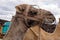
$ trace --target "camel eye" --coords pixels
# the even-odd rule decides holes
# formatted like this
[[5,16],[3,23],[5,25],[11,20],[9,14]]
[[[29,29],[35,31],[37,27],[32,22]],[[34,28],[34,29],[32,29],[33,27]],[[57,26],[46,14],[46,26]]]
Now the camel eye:
[[37,15],[37,12],[29,11],[28,17],[29,16],[33,17]]
[[21,11],[24,12],[25,10],[26,9],[22,8]]

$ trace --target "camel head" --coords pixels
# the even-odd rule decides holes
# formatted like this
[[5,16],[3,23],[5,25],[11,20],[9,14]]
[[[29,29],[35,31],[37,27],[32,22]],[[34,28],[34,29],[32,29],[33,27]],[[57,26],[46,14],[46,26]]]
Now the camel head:
[[55,20],[56,20],[54,16],[51,12],[48,11],[43,9],[39,9],[35,8],[31,5],[25,4],[20,5],[16,6],[16,15],[14,16],[19,17],[24,19],[24,22],[27,28],[28,27],[29,28],[35,25],[39,25],[43,30],[49,33],[53,33],[56,27],[56,24],[54,24]]

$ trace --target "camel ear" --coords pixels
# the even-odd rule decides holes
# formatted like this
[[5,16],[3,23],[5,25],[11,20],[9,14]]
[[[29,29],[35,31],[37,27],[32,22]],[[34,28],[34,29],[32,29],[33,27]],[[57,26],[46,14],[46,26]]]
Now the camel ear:
[[48,25],[50,24],[42,24],[41,27],[43,30],[49,33],[53,33],[54,32],[56,28],[56,24]]
[[18,6],[15,6],[16,9]]
[[15,6],[16,10],[19,10],[20,9],[19,6]]

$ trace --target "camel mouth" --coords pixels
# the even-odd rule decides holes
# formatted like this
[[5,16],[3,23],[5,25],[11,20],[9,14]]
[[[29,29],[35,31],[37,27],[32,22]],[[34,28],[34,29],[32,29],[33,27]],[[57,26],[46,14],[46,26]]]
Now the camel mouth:
[[[54,32],[56,28],[56,24],[46,24],[44,23],[39,26],[46,32],[51,33],[53,33]],[[32,20],[27,20],[27,23],[26,24],[29,29],[32,25],[33,26],[39,24],[39,22]]]
[[52,33],[54,32],[56,28],[56,24],[49,25],[47,24],[43,24],[41,27],[45,32]]
[[56,27],[51,27],[53,28],[48,28],[46,31],[46,32],[51,33],[53,33],[54,32]]

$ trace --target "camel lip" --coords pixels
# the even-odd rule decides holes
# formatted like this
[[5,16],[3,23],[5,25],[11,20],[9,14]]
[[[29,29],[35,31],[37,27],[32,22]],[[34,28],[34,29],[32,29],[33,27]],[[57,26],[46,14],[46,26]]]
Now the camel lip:
[[45,32],[52,33],[55,31],[56,27],[56,25],[55,24],[51,25],[47,24],[43,24],[41,27]]
[[53,27],[48,30],[45,32],[52,33],[55,31],[56,27]]

